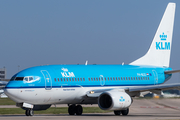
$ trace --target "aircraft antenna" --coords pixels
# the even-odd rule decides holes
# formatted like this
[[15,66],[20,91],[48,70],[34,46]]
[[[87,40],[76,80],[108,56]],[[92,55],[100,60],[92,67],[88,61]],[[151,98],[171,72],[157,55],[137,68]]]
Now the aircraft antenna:
[[89,64],[88,63],[88,60],[86,60],[85,65]]

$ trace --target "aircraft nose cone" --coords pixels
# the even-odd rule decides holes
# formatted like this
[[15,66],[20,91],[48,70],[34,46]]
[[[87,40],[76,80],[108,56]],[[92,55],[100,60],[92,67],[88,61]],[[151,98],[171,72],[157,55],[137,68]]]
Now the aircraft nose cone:
[[9,89],[5,88],[4,91],[5,94],[11,99],[16,102],[18,102],[17,93],[15,90],[11,89]]
[[13,92],[14,91],[6,88],[5,87],[4,92],[8,97],[14,96],[16,94]]

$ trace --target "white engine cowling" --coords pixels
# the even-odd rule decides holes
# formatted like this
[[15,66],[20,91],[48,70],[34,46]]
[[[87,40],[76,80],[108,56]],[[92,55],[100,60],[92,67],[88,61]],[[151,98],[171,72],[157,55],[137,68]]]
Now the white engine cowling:
[[103,110],[123,110],[127,108],[131,105],[132,101],[131,97],[128,94],[124,92],[112,91],[107,91],[109,92],[104,92],[100,95],[98,99],[98,103],[99,107]]

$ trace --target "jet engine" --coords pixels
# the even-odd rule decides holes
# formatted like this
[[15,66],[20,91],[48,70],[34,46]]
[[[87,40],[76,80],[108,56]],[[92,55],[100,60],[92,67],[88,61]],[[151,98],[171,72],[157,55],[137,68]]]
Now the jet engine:
[[132,101],[131,97],[126,93],[125,92],[111,91],[106,91],[108,92],[104,92],[99,96],[98,101],[98,103],[99,107],[103,110],[122,110],[126,109],[131,105]]

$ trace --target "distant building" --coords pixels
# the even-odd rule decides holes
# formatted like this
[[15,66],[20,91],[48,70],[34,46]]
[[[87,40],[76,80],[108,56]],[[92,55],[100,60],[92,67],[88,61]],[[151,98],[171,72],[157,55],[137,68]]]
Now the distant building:
[[6,68],[0,68],[0,80],[5,80],[6,78]]

